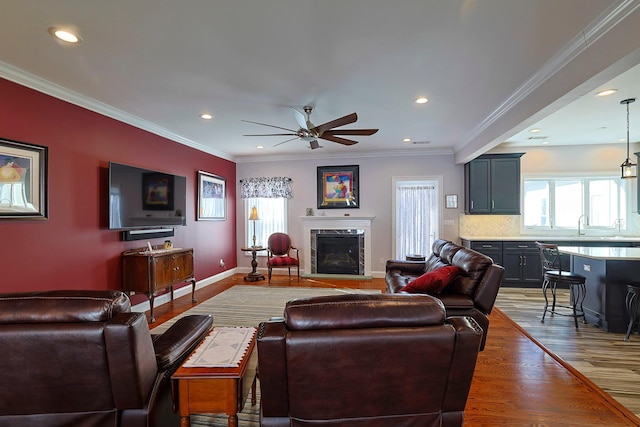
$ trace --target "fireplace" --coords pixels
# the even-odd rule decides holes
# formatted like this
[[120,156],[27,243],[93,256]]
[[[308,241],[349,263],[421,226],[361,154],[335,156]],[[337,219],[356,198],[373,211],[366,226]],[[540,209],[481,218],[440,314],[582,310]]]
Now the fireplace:
[[[301,272],[304,277],[312,277],[320,275],[332,275],[351,276],[361,278],[371,278],[371,228],[374,217],[358,217],[352,216],[336,217],[320,215],[301,217],[303,225],[303,236],[307,236],[303,241],[303,254],[309,254],[301,258]],[[331,253],[324,266],[319,267],[318,248],[318,235],[322,246],[326,245],[321,241],[330,238],[327,243],[328,247],[319,250]],[[348,260],[350,264],[352,259],[357,261],[357,269],[351,266],[347,272],[345,265]],[[338,244],[347,248],[342,248],[340,256],[330,247]],[[343,272],[336,272],[337,267]],[[328,268],[332,272],[327,272]]]
[[361,256],[361,247],[360,242],[362,234],[316,234],[316,272],[319,274],[335,274],[358,275],[364,275],[363,266],[360,262]]

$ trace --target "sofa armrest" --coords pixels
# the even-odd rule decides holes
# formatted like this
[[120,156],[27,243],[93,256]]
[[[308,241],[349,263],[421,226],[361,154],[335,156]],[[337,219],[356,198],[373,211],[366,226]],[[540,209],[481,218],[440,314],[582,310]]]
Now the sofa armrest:
[[156,339],[153,343],[155,351],[157,364],[160,371],[177,368],[183,361],[205,337],[212,328],[213,320],[212,315],[189,315],[179,319],[166,331]]
[[454,316],[447,318],[447,323],[451,324],[456,331],[456,338],[455,349],[452,360],[452,365],[447,384],[447,390],[443,404],[443,411],[463,411],[466,403],[474,373],[478,354],[483,334],[483,331],[473,318],[469,317],[458,317]]
[[261,417],[287,417],[289,412],[288,399],[289,393],[286,360],[286,345],[285,338],[287,331],[284,321],[272,321],[260,323],[257,341],[258,355],[258,374],[261,391]]
[[403,273],[420,276],[425,272],[426,265],[426,261],[414,261],[392,260],[386,260],[386,272],[389,272],[391,270],[401,270]]
[[476,306],[487,315],[491,313],[493,307],[498,293],[503,281],[504,269],[501,265],[494,264],[489,267],[484,276],[482,281],[478,284],[478,288],[475,295],[474,300]]

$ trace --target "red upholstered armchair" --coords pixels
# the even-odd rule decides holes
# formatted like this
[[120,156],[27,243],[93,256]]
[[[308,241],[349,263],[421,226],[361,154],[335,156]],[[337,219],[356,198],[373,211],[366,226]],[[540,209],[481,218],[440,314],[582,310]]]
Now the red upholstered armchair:
[[[271,283],[272,271],[273,268],[288,268],[290,278],[291,272],[291,267],[294,266],[297,268],[297,272],[298,282],[300,277],[299,268],[299,258],[298,249],[292,246],[290,237],[284,233],[272,233],[268,239],[268,258],[267,262],[268,270],[268,282]],[[295,257],[291,256],[291,251],[295,251]]]

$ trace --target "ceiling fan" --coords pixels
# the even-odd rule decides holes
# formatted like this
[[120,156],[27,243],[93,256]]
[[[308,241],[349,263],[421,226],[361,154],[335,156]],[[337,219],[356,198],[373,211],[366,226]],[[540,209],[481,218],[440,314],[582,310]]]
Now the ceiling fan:
[[300,128],[296,130],[286,128],[247,120],[242,120],[246,122],[266,126],[287,131],[289,133],[255,134],[246,134],[242,136],[295,136],[273,146],[277,146],[296,139],[302,139],[309,142],[311,149],[321,148],[318,139],[322,139],[345,145],[353,145],[359,142],[341,137],[344,136],[369,136],[376,133],[379,129],[334,129],[357,121],[357,114],[353,113],[317,126],[310,122],[310,115],[313,111],[313,106],[304,106],[304,113],[291,106],[291,108]]

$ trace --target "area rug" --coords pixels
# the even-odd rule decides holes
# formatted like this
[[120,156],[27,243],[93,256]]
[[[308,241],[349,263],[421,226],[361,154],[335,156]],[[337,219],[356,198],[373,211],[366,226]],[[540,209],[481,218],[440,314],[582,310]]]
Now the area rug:
[[162,333],[180,317],[193,314],[212,314],[214,326],[257,326],[261,322],[266,321],[273,317],[281,317],[286,303],[293,299],[328,295],[381,293],[377,290],[370,290],[331,288],[276,287],[241,285],[236,285],[201,303],[168,321],[152,329],[152,333]]
[[[369,290],[330,288],[271,287],[245,285],[236,285],[188,310],[172,319],[152,329],[152,333],[162,333],[179,318],[191,314],[212,314],[214,326],[254,326],[273,317],[281,317],[286,303],[292,299],[329,295],[381,293],[376,290]],[[228,427],[228,417],[224,415],[191,415],[191,427]],[[251,407],[250,396],[245,403],[244,410],[238,414],[239,427],[259,427],[259,404]],[[260,390],[258,383],[257,391],[259,403]]]

